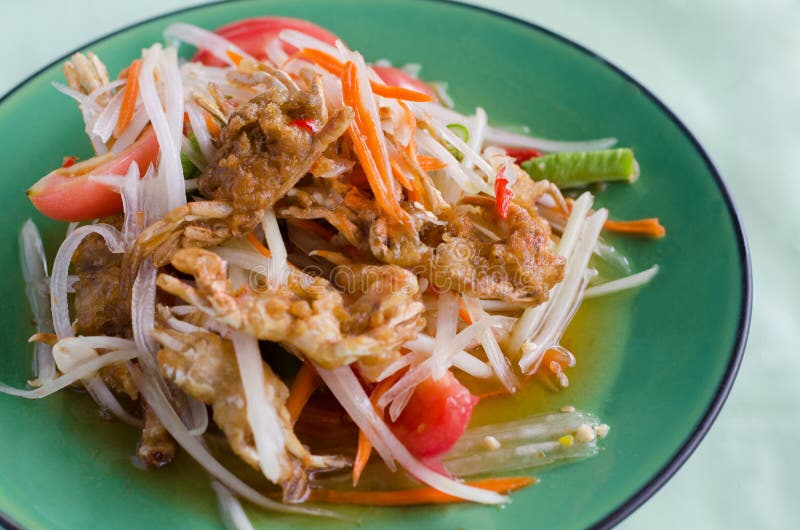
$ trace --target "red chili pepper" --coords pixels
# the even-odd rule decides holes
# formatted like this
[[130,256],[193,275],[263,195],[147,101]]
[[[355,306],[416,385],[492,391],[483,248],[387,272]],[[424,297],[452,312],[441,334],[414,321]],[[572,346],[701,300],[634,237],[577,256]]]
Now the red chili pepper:
[[525,148],[508,148],[506,150],[506,154],[511,157],[515,158],[515,163],[520,164],[528,160],[541,156],[541,152],[535,149]]
[[506,219],[513,194],[512,190],[508,188],[508,181],[505,175],[505,166],[502,166],[498,172],[495,182],[495,190],[497,209],[501,218]]
[[317,132],[317,129],[313,121],[305,119],[295,119],[289,123],[293,126],[299,127],[306,130],[312,134]]
[[73,166],[76,162],[78,157],[74,156],[70,156],[68,157],[63,157],[62,160],[62,168],[67,168]]

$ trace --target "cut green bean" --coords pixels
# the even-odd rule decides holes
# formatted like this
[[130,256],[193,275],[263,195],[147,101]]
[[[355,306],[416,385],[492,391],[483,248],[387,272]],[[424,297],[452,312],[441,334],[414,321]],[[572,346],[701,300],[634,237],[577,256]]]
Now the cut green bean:
[[631,149],[625,148],[580,152],[566,152],[554,153],[531,159],[520,165],[534,180],[547,180],[562,188],[578,187],[600,182],[617,181],[633,182],[639,175],[639,167]]

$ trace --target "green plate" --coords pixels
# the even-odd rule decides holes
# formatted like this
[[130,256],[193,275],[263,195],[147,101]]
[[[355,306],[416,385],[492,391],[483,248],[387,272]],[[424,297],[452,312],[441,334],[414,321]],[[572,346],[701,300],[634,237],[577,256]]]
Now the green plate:
[[[344,509],[368,528],[458,529],[612,527],[652,495],[691,454],[716,417],[735,377],[747,333],[751,297],[748,255],[739,221],[721,179],[697,141],[667,108],[633,79],[597,55],[542,28],[485,10],[452,3],[393,0],[367,3],[355,0],[258,1],[252,0],[198,7],[141,23],[87,45],[107,62],[112,73],[125,66],[140,49],[157,40],[170,22],[185,21],[209,28],[252,15],[276,14],[307,18],[331,29],[369,59],[390,58],[394,63],[420,62],[426,79],[450,81],[450,93],[462,111],[481,104],[495,123],[526,124],[536,136],[579,140],[613,135],[636,151],[643,173],[635,185],[612,186],[597,199],[619,219],[659,216],[669,235],[661,241],[614,240],[638,271],[658,262],[661,272],[653,283],[635,294],[618,295],[586,303],[566,338],[579,359],[569,389],[559,394],[534,390],[514,400],[495,403],[478,412],[476,421],[496,420],[529,410],[553,409],[567,403],[595,412],[612,427],[603,452],[593,459],[536,472],[542,483],[514,495],[512,504],[503,508],[463,505],[437,507]],[[87,396],[69,391],[35,403],[0,395],[0,520],[9,527],[94,529],[221,528],[207,476],[183,454],[167,470],[143,471],[132,466],[137,436],[121,424],[102,422]],[[24,220],[32,216],[42,227],[51,259],[66,226],[40,218],[25,198],[26,187],[60,163],[64,154],[91,155],[77,107],[49,85],[61,78],[59,60],[16,88],[0,102],[0,152],[4,227],[0,233],[0,294],[7,346],[0,355],[0,378],[21,387],[30,376],[30,348],[25,341],[34,329],[24,296],[17,258],[17,233]],[[344,523],[274,515],[251,510],[257,528],[357,528]]]

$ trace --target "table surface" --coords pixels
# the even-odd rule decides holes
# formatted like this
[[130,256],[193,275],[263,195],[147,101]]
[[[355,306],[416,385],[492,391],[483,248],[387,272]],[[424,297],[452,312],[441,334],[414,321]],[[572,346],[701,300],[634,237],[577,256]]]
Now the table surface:
[[[795,272],[800,258],[800,208],[795,202],[800,195],[797,158],[800,134],[800,3],[789,0],[670,0],[661,2],[568,0],[549,2],[541,0],[497,0],[474,2],[540,24],[585,45],[620,66],[661,98],[694,132],[722,173],[744,222],[752,254],[754,301],[750,338],[739,376],[724,410],[697,452],[665,487],[621,525],[622,529],[695,528],[790,528],[800,520],[797,479],[800,474],[800,460],[792,455],[800,435],[800,425],[794,423],[800,398],[798,345],[800,341],[800,283]],[[106,0],[29,0],[22,2],[3,1],[4,28],[0,35],[0,49],[6,50],[0,75],[0,95],[53,59],[99,36],[145,18],[198,3],[194,0],[141,0],[113,3]]]

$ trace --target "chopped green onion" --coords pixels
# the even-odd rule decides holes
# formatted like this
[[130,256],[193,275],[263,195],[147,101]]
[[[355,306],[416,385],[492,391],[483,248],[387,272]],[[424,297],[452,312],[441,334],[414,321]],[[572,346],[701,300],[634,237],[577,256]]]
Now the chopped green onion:
[[[180,154],[180,159],[185,180],[195,178],[200,175],[200,170],[182,151]],[[194,133],[190,133],[188,139],[192,147],[196,153],[200,151],[199,143]]]
[[468,142],[469,138],[469,130],[463,125],[459,123],[452,123],[447,125],[447,128],[454,132],[457,135],[465,142]]
[[[447,125],[447,128],[454,132],[455,134],[465,142],[467,142],[469,138],[469,130],[464,125],[457,123],[452,123]],[[463,153],[450,143],[445,142],[446,147],[453,157],[455,158],[460,162],[464,159]]]
[[639,167],[631,149],[626,148],[581,152],[564,152],[549,154],[526,161],[520,165],[534,180],[548,180],[563,188],[584,186],[598,182],[615,181],[623,181],[632,182],[638,177]]

